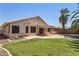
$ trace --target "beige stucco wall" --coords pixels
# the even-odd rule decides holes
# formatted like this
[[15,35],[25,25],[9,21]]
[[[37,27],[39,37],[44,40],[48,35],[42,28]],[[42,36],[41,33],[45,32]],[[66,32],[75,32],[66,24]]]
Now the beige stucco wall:
[[2,34],[3,30],[2,32],[2,27],[0,25],[0,34]]
[[9,37],[10,36],[9,29],[9,25],[8,25],[3,28],[2,29],[3,34],[4,34]]
[[[39,29],[38,25],[39,26],[43,27],[42,26],[44,27],[48,25],[47,24],[43,22],[43,21],[38,18],[33,18],[35,19],[24,20],[26,21],[15,22],[10,24],[10,37],[22,36],[27,35],[31,36],[32,34],[32,36],[37,34],[38,32],[38,27]],[[19,31],[20,29],[20,32],[16,34],[11,33],[12,31],[12,25],[16,25],[20,27]],[[28,34],[27,32],[26,34],[26,26],[29,26],[29,30],[31,26],[35,26],[36,28],[36,33],[30,33],[30,29]]]

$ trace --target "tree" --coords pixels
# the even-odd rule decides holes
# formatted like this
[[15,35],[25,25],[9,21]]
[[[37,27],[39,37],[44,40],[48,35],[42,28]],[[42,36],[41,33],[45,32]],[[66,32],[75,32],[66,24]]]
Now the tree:
[[[78,9],[72,12],[73,16],[71,17],[70,21],[72,21],[71,28],[72,28],[72,30],[77,31],[79,29],[79,3],[77,5],[78,5]],[[72,20],[73,20],[73,21]]]
[[73,20],[71,25],[71,29],[75,31],[74,32],[78,30],[79,28],[79,19],[74,19],[76,20]]
[[59,21],[62,26],[63,29],[65,29],[65,25],[67,24],[69,14],[67,13],[71,12],[66,8],[62,9],[60,12],[61,14],[59,18]]

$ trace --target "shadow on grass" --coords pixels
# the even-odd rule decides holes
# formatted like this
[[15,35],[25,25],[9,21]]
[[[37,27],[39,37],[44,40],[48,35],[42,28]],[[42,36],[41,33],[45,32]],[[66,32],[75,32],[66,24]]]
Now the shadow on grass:
[[73,48],[75,50],[73,51],[79,52],[79,40],[68,40],[68,43],[69,47]]
[[[66,37],[73,38],[74,40],[68,40],[68,43],[69,47],[70,47],[74,49],[74,51],[79,52],[79,39],[78,41],[79,37],[79,34],[62,34]],[[75,40],[76,38],[78,40]]]

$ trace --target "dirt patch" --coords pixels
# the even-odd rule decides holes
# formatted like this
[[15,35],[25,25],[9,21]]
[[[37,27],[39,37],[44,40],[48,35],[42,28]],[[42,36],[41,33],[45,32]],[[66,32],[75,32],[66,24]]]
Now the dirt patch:
[[0,39],[0,44],[3,44],[8,42],[8,39]]
[[8,54],[4,49],[0,48],[0,56],[10,56]]

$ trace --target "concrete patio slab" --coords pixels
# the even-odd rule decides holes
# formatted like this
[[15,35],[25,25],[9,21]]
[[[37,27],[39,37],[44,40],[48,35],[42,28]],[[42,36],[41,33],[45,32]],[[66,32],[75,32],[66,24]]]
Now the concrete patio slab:
[[46,39],[51,38],[66,38],[62,35],[56,34],[48,36],[32,36],[24,37],[25,39],[29,39],[40,38]]

